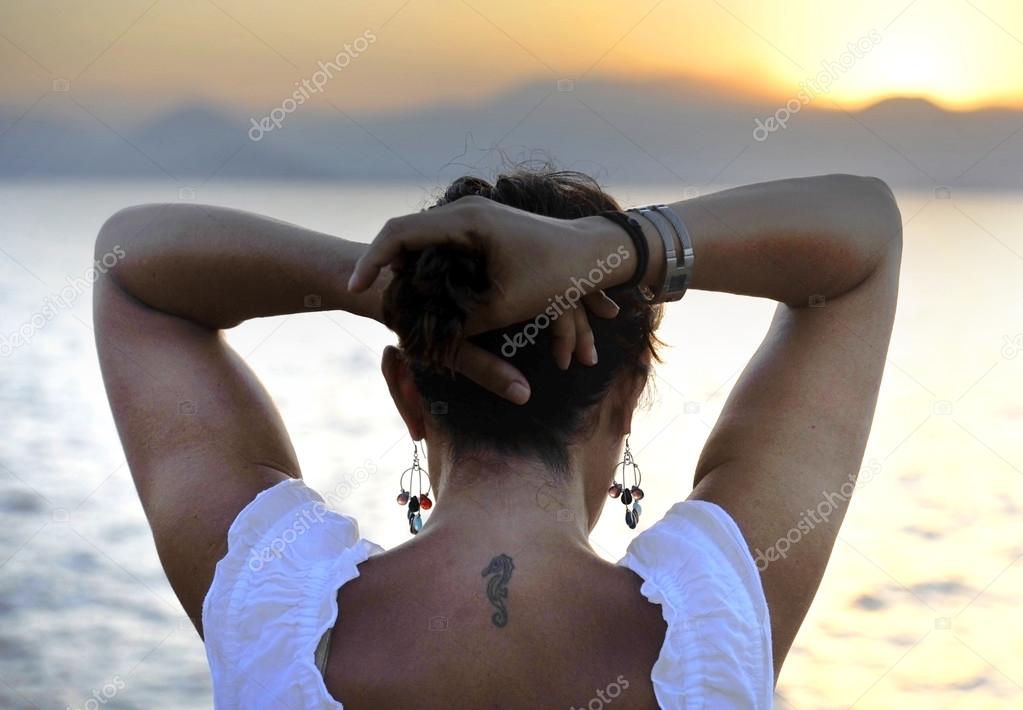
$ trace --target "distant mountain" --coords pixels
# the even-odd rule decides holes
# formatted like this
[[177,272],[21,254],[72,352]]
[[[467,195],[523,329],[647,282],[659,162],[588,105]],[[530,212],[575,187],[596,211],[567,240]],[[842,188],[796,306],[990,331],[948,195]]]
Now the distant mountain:
[[257,127],[263,114],[249,117],[229,108],[193,102],[142,120],[136,107],[89,106],[85,97],[55,94],[30,112],[0,105],[0,179],[78,177],[157,177],[189,184],[220,178],[314,179],[408,179],[436,183],[467,172],[499,170],[507,160],[552,158],[561,166],[587,171],[608,182],[675,182],[698,189],[706,184],[731,184],[786,175],[839,172],[879,175],[896,185],[1023,188],[1023,110],[991,109],[967,112],[948,111],[923,99],[893,98],[855,112],[840,111],[824,96],[804,106],[794,99],[789,108],[757,98],[742,97],[689,78],[662,77],[638,82],[598,78],[577,83],[535,82],[523,84],[482,103],[462,106],[439,104],[402,112],[346,112],[337,98],[334,106],[318,97],[288,113],[278,111],[279,125],[263,131]]

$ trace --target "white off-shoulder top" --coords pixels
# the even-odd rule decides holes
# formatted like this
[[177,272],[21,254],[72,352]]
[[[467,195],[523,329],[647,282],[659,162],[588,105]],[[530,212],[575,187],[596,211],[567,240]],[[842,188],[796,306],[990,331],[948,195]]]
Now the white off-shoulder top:
[[[330,696],[314,657],[323,634],[335,625],[338,615],[338,591],[346,582],[359,576],[358,564],[384,549],[360,536],[356,519],[327,509],[323,498],[299,479],[287,479],[262,492],[239,513],[228,532],[228,552],[218,564],[201,613],[216,710],[247,708],[342,709],[342,704]],[[773,708],[773,669],[769,614],[757,568],[737,525],[727,512],[713,503],[693,500],[676,503],[659,521],[633,539],[619,564],[634,570],[643,581],[640,592],[651,602],[660,605],[667,628],[661,652],[652,670],[653,689],[660,706],[667,709]]]

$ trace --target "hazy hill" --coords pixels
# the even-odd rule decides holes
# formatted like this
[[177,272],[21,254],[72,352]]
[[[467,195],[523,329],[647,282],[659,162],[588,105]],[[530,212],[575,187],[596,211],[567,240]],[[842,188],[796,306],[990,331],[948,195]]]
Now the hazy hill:
[[0,105],[0,179],[51,178],[72,176],[167,177],[187,184],[220,178],[323,179],[366,178],[440,180],[477,169],[485,171],[502,164],[497,145],[511,160],[552,156],[562,165],[591,172],[612,183],[671,181],[695,187],[788,175],[835,171],[876,174],[898,185],[1023,188],[1023,111],[1000,109],[953,113],[921,99],[889,99],[857,112],[845,112],[822,96],[789,117],[787,128],[753,131],[781,106],[736,96],[688,79],[661,79],[642,82],[591,80],[575,85],[540,82],[525,84],[474,106],[434,105],[407,112],[345,113],[342,101],[333,98],[336,108],[318,97],[285,117],[283,124],[253,141],[249,135],[254,117],[220,106],[192,103],[144,119],[138,108],[89,103],[88,97],[54,93],[18,120],[25,108]]

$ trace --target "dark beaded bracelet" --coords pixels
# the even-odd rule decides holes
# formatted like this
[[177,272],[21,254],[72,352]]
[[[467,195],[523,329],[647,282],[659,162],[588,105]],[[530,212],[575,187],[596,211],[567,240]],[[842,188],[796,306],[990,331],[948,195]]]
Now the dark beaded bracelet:
[[623,227],[633,243],[637,257],[637,265],[634,273],[626,283],[621,284],[620,288],[633,288],[640,284],[646,274],[649,261],[649,247],[641,226],[636,219],[623,212],[609,210],[598,213],[599,215],[608,219]]

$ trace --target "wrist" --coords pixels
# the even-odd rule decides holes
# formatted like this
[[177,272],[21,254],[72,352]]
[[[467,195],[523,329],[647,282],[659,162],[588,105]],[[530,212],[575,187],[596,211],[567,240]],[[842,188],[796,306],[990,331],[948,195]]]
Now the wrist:
[[390,268],[383,268],[371,287],[356,294],[348,290],[347,284],[357,261],[369,248],[368,244],[347,241],[337,238],[331,245],[331,255],[320,263],[324,268],[315,280],[320,284],[325,295],[320,304],[312,310],[341,310],[383,323],[383,293],[394,276]]
[[647,288],[651,293],[658,294],[662,289],[666,264],[666,256],[664,243],[655,225],[648,219],[637,213],[630,213],[641,226],[647,245],[649,256],[646,273],[641,278],[640,285]]
[[[636,246],[627,231],[621,226],[603,216],[593,216],[574,220],[586,233],[587,249],[583,250],[589,260],[588,269],[596,265],[607,273],[599,288],[606,289],[621,285],[632,279],[639,264]],[[638,214],[629,213],[640,226],[647,245],[649,257],[645,271],[638,284],[654,293],[658,292],[663,281],[665,256],[664,246],[655,226],[648,220]]]

